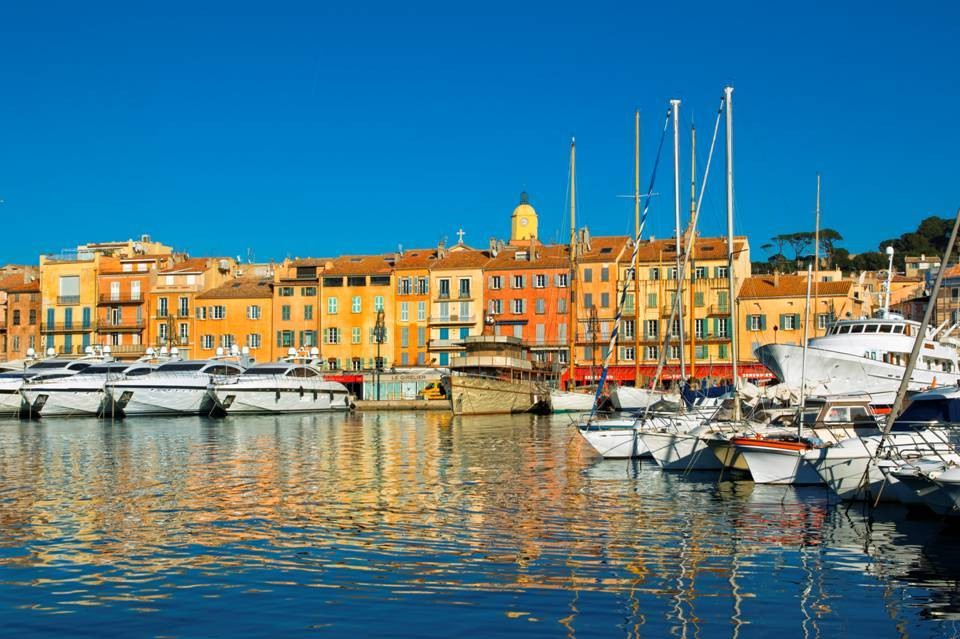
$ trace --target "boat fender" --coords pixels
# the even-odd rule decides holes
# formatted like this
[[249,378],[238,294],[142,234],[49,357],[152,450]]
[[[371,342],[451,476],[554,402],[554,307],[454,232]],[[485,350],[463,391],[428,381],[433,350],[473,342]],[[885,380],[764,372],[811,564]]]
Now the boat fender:
[[275,393],[275,401],[279,402],[281,393],[280,392],[279,388]]
[[305,392],[303,387],[301,386],[299,389],[299,397],[302,399],[304,396]]

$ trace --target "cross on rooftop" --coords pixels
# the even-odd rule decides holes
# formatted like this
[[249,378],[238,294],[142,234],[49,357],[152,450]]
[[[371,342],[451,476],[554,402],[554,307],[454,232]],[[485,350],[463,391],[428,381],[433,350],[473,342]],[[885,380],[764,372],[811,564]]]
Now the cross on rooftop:
[[457,234],[459,239],[458,243],[462,245],[463,243],[463,237],[466,233],[465,232],[461,227],[456,234]]

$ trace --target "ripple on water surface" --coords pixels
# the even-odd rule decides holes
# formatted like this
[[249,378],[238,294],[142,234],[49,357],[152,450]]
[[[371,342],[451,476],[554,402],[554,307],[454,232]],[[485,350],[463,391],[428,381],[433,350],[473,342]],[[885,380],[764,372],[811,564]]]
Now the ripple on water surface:
[[198,419],[0,421],[0,633],[196,636],[306,634],[392,636],[508,635],[749,637],[866,635],[955,636],[958,605],[956,536],[936,522],[911,520],[900,510],[878,511],[871,516],[831,503],[824,489],[762,486],[705,475],[664,474],[648,463],[595,460],[565,418],[455,418],[437,414],[369,414]]

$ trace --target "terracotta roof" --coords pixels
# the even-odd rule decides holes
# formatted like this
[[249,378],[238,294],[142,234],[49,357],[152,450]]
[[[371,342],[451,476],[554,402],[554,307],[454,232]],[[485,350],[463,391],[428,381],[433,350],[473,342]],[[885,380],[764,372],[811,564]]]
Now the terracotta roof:
[[427,249],[406,249],[396,262],[395,267],[399,269],[418,268],[429,268],[437,258],[437,251],[434,247]]
[[456,244],[452,248],[447,250],[446,255],[442,258],[435,260],[431,268],[437,270],[468,268],[480,268],[484,267],[490,258],[487,252],[469,248],[458,248]]
[[949,267],[944,270],[944,277],[947,278],[956,277],[960,276],[960,265],[956,265]]
[[290,266],[295,267],[324,267],[329,262],[333,261],[333,258],[298,258],[290,261]]
[[362,255],[344,256],[333,259],[331,268],[324,268],[323,275],[389,275],[392,270],[393,254],[382,254],[380,255]]
[[272,279],[250,278],[239,278],[230,281],[220,286],[197,295],[197,299],[226,299],[249,298],[272,298],[273,294]]
[[31,281],[25,281],[23,273],[9,275],[0,279],[0,290],[8,292],[38,292],[40,288],[40,282],[38,278]]
[[[920,276],[908,276],[896,274],[892,279],[892,283],[920,283],[924,281],[924,278]],[[945,276],[949,276],[950,272],[950,268],[945,271]],[[960,274],[960,269],[955,273]],[[957,268],[956,266],[951,268]]]
[[160,274],[189,273],[196,273],[205,271],[210,267],[211,263],[223,259],[228,259],[230,258],[201,257],[199,258],[189,258],[168,268],[159,271]]
[[[806,297],[807,281],[806,276],[786,275],[779,275],[779,282],[775,284],[775,275],[770,275],[748,277],[742,284],[739,293],[739,298],[746,299],[790,297]],[[836,282],[821,282],[816,285],[818,296],[847,296],[854,284],[850,279]]]
[[568,268],[570,264],[569,259],[569,248],[565,245],[540,245],[534,247],[535,258],[531,260],[527,259],[517,259],[516,255],[518,251],[529,251],[529,245],[508,245],[494,257],[490,258],[484,267],[485,270],[512,270],[523,269]]
[[577,257],[578,262],[613,262],[621,251],[626,245],[629,239],[627,236],[599,236],[589,238],[589,250],[584,251]]

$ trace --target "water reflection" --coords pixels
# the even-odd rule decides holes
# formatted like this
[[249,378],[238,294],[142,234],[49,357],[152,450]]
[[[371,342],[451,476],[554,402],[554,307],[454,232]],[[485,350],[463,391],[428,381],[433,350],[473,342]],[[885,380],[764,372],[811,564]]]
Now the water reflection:
[[116,634],[276,634],[315,630],[337,634],[439,636],[459,633],[639,637],[789,636],[830,637],[846,632],[952,637],[958,608],[956,535],[936,522],[909,519],[903,511],[862,512],[832,504],[822,489],[766,486],[696,474],[663,474],[647,462],[596,461],[564,418],[454,418],[441,414],[368,414],[167,420],[0,422],[0,609],[11,622],[2,632],[44,634],[96,631],[107,623]]

